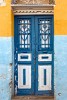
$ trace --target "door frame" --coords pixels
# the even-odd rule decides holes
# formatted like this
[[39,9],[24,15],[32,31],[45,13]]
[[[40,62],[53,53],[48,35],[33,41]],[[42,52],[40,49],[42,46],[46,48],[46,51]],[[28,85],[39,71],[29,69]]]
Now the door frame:
[[[17,15],[15,16],[14,17],[15,20],[15,17],[17,16],[22,18],[22,16],[27,16],[25,17],[32,16],[37,16],[41,17],[45,16],[46,19],[46,17],[49,18],[51,17],[52,19],[52,28],[53,26],[52,30],[53,36],[52,34],[53,38],[52,37],[53,41],[52,39],[53,43],[53,48],[52,55],[53,53],[52,61],[53,59],[52,68],[53,73],[52,78],[52,86],[53,94],[51,95],[54,95],[54,16],[52,15]],[[14,30],[15,28],[14,33],[16,32],[17,32],[16,27],[17,27],[17,23],[16,25],[14,20],[14,22]],[[45,95],[44,94],[48,95],[48,92],[44,92],[42,91],[38,94],[42,95],[41,94]],[[14,39],[18,37],[14,34]],[[15,39],[14,42],[14,48],[16,44],[15,43]],[[36,27],[35,26],[35,28],[36,28]],[[34,49],[34,46],[33,47]],[[15,51],[14,50],[14,52],[15,52]],[[14,57],[15,57],[15,56],[14,55]],[[15,60],[14,61],[15,63]],[[15,80],[14,79],[14,81],[15,81]],[[14,82],[14,84],[15,84],[15,83]],[[36,86],[37,88],[37,85]],[[14,91],[15,93],[15,90]],[[36,91],[37,91],[37,90],[36,89]],[[37,96],[37,93],[36,94]]]

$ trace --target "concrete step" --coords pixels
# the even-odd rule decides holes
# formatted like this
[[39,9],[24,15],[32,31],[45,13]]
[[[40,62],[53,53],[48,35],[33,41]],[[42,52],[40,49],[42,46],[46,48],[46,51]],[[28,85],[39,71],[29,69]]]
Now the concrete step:
[[54,100],[54,97],[52,96],[16,96],[12,97],[12,100]]

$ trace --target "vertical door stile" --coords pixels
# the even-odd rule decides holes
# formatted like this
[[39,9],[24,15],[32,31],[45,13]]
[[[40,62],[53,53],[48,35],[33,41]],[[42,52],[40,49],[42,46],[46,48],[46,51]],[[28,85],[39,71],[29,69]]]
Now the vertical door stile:
[[54,92],[54,16],[52,16],[52,41],[53,45],[52,49],[53,47],[52,54],[52,84],[53,94]]
[[17,93],[17,89],[18,83],[17,82],[18,76],[17,63],[17,57],[18,49],[17,51],[18,47],[18,43],[16,42],[17,38],[16,32],[17,34],[18,32],[19,31],[15,28],[18,27],[17,17],[15,15],[15,19],[14,22],[15,20],[14,29],[15,27],[14,34],[15,32],[14,37],[14,47],[15,45],[14,50],[14,65],[15,63],[14,68],[14,86],[15,96]]
[[35,94],[37,94],[38,82],[38,33],[39,35],[38,30],[38,24],[37,26],[38,22],[36,15],[35,17],[35,31],[36,43],[35,47],[36,53],[36,67],[35,65],[36,71],[36,77],[35,75],[36,81],[35,86],[36,86],[35,90]]
[[[34,89],[35,87],[34,81],[35,77],[35,69],[34,71],[35,67],[35,63],[34,65],[35,61],[34,59],[35,55],[35,35],[34,22],[34,16],[32,16],[32,28],[31,33],[32,31],[31,35],[32,33],[32,39],[31,40],[32,44],[31,48],[32,46],[32,77],[33,75],[32,82],[32,86],[34,92],[36,90]],[[34,94],[34,93],[33,92],[33,94]]]

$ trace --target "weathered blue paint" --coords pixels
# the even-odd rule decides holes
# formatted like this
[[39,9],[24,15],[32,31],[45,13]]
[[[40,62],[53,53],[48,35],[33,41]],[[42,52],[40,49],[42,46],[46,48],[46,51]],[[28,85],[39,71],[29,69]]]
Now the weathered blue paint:
[[[36,78],[36,89],[35,87],[36,91],[35,89],[37,96],[38,94],[41,95],[45,95],[43,94],[48,95],[54,95],[54,17],[51,15],[52,16],[48,15],[50,16],[45,15],[47,16],[39,16],[35,17],[35,28],[36,32],[35,30],[36,36],[36,63],[37,61],[36,66],[36,75],[37,73]],[[39,92],[38,87],[38,65],[49,65],[49,64],[53,67],[51,68],[52,70],[52,74],[51,79],[52,77],[51,84],[51,90],[45,90],[47,91],[43,90],[45,91],[40,90]],[[48,46],[49,44],[48,48],[43,48],[41,47],[42,45],[40,41],[41,41],[40,38],[40,36],[44,34],[41,34],[40,29],[41,29],[40,26],[42,23],[39,21],[45,21],[47,19],[50,23],[49,24],[50,26],[49,31],[50,29],[50,33],[48,35],[48,39],[50,36],[50,42],[48,42]],[[52,61],[50,62],[49,60],[48,62],[46,61],[42,62],[44,61],[38,61],[38,55],[41,54],[52,54]],[[45,41],[45,47],[47,45]],[[47,35],[46,34],[44,31],[45,34],[43,35]],[[44,40],[46,40],[45,38]]]
[[0,100],[11,100],[12,91],[11,88],[12,72],[12,63],[11,65],[12,61],[12,40],[13,42],[12,38],[7,38],[9,37],[2,38],[1,36],[0,41]]
[[[34,38],[32,40],[32,37],[34,37],[34,31],[33,32],[34,28],[34,23],[33,25],[34,21],[33,18],[35,17],[31,16],[15,16],[15,23],[14,21],[15,29],[15,33],[14,31],[15,35],[14,40],[15,45],[14,43],[14,47],[15,53],[14,51],[15,55],[14,53],[16,59],[14,60],[15,62],[14,72],[14,76],[16,76],[17,77],[15,81],[14,79],[14,88],[16,88],[17,86],[17,93],[14,94],[18,95],[25,95],[29,94],[27,95],[34,94],[34,83],[33,85],[34,77],[34,59],[35,49],[34,40],[35,42]],[[23,65],[23,64],[26,65],[31,65],[32,66],[31,69],[31,88],[23,89],[18,88],[18,70],[17,71],[18,67],[18,64]],[[19,61],[18,62],[18,58],[17,55],[21,53],[26,53],[24,54],[28,53],[32,54],[32,56],[31,61],[21,61],[23,62]],[[26,30],[28,31],[26,32],[25,29],[23,30],[25,31],[21,33],[25,34],[24,37],[24,39],[22,38],[22,34],[19,32],[21,31],[20,26],[22,24],[21,21],[23,21],[24,22],[24,29],[25,27],[26,29],[26,25],[30,24],[28,25],[30,25],[30,29]],[[25,37],[26,34],[29,35],[30,37],[30,43],[28,43],[28,40],[27,41],[27,42],[26,44],[25,40],[28,39],[28,37],[27,35],[26,39]],[[22,42],[20,42],[20,38],[17,37],[20,37],[21,35],[21,39],[24,40],[24,45],[23,43],[22,45]],[[29,21],[29,23],[28,22],[26,24],[25,20],[26,22],[26,20]],[[21,46],[23,45],[24,46],[24,48],[20,47]],[[27,45],[27,47],[25,47],[26,45]],[[18,63],[17,65],[15,64]],[[28,46],[29,44],[29,47]]]
[[[16,77],[14,84],[15,82],[15,91],[17,87],[17,90],[16,95],[23,95],[34,94],[38,94],[53,95],[54,93],[54,83],[53,85],[54,81],[53,83],[54,77],[54,64],[53,66],[54,61],[53,57],[54,53],[54,48],[53,46],[54,42],[53,37],[54,39],[53,24],[53,18],[52,14],[51,16],[45,15],[47,16],[15,16],[15,24],[14,22],[15,28],[15,33],[14,31],[15,35],[14,41],[15,45],[14,43],[15,50],[14,48],[15,52],[15,67],[14,74]],[[38,70],[39,65],[49,65],[49,63],[52,67],[50,68],[52,69],[51,80],[51,90],[38,90],[39,83],[38,82],[38,76],[39,78],[38,73],[39,75]],[[25,65],[28,65],[28,62],[31,66],[31,73],[32,71],[31,75],[32,79],[31,77],[31,88],[25,88],[27,89],[21,88],[22,89],[18,88],[18,64],[24,65],[22,64],[25,63]],[[24,53],[25,51],[25,55],[27,53],[31,53],[32,57],[32,60],[30,61],[18,61],[18,54],[20,53]],[[52,54],[52,61],[38,61],[38,55],[41,54]],[[28,34],[30,36],[30,45],[28,42],[29,40],[27,40],[28,38]],[[30,27],[29,29],[27,25],[30,25]],[[23,40],[25,42],[22,43],[21,41]],[[22,26],[22,28],[19,26],[23,25],[25,26]],[[42,30],[44,29],[41,29],[41,27],[46,29]],[[26,39],[27,41],[27,44],[26,41],[25,43]],[[46,41],[47,39],[48,41],[48,42]],[[40,42],[43,41],[45,42]],[[27,46],[29,45],[30,47]],[[29,20],[29,24],[28,22]],[[35,74],[35,78],[34,76]],[[34,85],[35,83],[35,87]],[[25,47],[22,47],[23,46]]]
[[54,46],[55,52],[55,96],[56,100],[67,100],[67,36],[55,36],[55,42]]

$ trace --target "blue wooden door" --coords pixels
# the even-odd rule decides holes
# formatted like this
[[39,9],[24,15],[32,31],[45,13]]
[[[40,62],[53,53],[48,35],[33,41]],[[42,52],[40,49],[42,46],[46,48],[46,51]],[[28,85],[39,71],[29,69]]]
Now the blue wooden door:
[[18,95],[25,95],[32,94],[30,95],[36,94],[49,95],[53,95],[53,80],[54,80],[53,76],[54,70],[53,53],[53,46],[54,42],[53,37],[53,16],[15,16],[15,28],[14,45],[14,57],[15,61],[14,72],[14,80],[15,94]]

